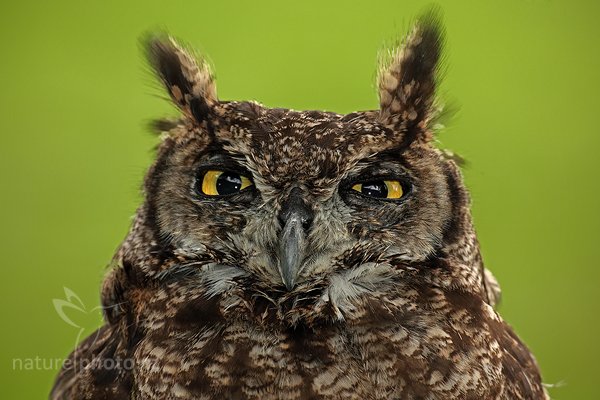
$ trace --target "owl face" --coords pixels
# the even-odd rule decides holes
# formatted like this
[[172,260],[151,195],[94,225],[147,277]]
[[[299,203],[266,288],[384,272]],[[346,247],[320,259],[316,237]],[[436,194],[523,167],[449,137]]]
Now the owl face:
[[[213,138],[189,136],[188,140],[173,146],[156,178],[156,211],[162,237],[176,247],[192,253],[210,250],[224,255],[226,263],[237,266],[270,286],[285,286],[291,290],[298,284],[360,263],[380,261],[388,253],[410,261],[423,260],[441,246],[451,207],[444,171],[447,161],[436,151],[418,146],[402,148],[394,132],[380,123],[375,113],[359,113],[343,116],[337,114],[268,109],[254,103],[228,103],[222,107],[226,118],[213,121],[215,128]],[[355,260],[357,249],[364,256]],[[236,137],[231,132],[245,132]]]
[[337,273],[368,263],[385,263],[388,258],[410,262],[424,261],[440,251],[452,222],[455,167],[430,142],[436,64],[441,44],[439,31],[425,24],[418,26],[380,74],[380,110],[342,115],[328,112],[270,109],[254,102],[223,102],[218,100],[212,76],[206,64],[194,59],[171,39],[150,41],[148,57],[173,99],[184,115],[163,138],[157,161],[148,176],[146,185],[149,207],[161,241],[187,257],[208,254],[215,263],[252,282],[254,290],[302,293],[315,282],[322,282]]

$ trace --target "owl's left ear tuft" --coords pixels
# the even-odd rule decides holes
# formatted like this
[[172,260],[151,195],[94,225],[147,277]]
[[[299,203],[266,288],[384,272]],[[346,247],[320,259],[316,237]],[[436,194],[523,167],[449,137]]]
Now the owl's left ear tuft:
[[420,138],[426,140],[430,138],[430,126],[436,114],[435,95],[439,65],[444,41],[440,14],[437,9],[432,9],[416,21],[412,30],[400,46],[391,51],[381,65],[378,77],[378,81],[380,104],[380,118],[383,123],[391,128],[405,133],[405,141],[410,142]]
[[215,83],[213,75],[206,60],[194,57],[171,37],[154,35],[141,39],[149,63],[165,86],[172,100],[183,112],[188,117],[198,122],[203,122],[208,118],[210,111],[218,102]]

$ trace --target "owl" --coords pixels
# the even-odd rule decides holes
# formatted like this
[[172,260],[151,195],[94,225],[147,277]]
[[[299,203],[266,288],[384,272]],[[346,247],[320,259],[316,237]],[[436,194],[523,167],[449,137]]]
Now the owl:
[[343,115],[331,112],[268,108],[253,101],[219,101],[210,67],[170,38],[159,36],[145,40],[146,55],[181,116],[155,125],[162,133],[155,160],[144,180],[144,196],[129,233],[116,254],[101,291],[105,324],[74,350],[56,379],[50,399],[207,399],[548,399],[533,355],[493,308],[500,291],[491,273],[484,268],[471,218],[469,197],[456,162],[435,146],[434,127],[439,108],[435,92],[444,36],[439,17],[434,12],[419,18],[400,46],[382,63],[378,77],[379,109]]

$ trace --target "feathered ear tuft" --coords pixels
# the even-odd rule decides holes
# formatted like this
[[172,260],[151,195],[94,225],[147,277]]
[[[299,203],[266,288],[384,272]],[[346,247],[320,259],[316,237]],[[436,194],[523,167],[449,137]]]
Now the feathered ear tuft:
[[150,64],[166,87],[174,103],[183,111],[185,115],[199,122],[206,121],[212,107],[218,102],[214,78],[206,61],[202,59],[196,59],[173,39],[169,37],[161,37],[153,36],[143,40],[147,58]]
[[443,46],[443,30],[438,10],[434,9],[417,20],[412,30],[399,47],[392,51],[387,61],[381,66],[378,78],[380,105],[380,116],[383,123],[394,129],[405,133],[405,142],[409,143],[416,139],[429,140],[430,136],[430,123],[436,112],[434,105],[437,74]]

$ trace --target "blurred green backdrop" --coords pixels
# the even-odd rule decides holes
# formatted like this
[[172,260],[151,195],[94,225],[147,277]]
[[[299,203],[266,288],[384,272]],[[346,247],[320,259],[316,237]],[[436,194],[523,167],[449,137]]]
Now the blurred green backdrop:
[[[375,75],[377,50],[400,34],[427,3],[420,1],[328,2],[234,1],[72,1],[21,1],[0,5],[0,119],[2,126],[0,151],[2,284],[0,399],[44,399],[51,386],[59,360],[73,348],[80,333],[87,334],[99,325],[98,294],[104,269],[126,231],[140,198],[139,187],[157,139],[144,128],[148,119],[175,114],[146,71],[137,44],[138,36],[149,29],[165,28],[209,55],[216,68],[220,99],[255,99],[270,106],[325,109],[343,112],[376,107]],[[499,310],[537,355],[546,383],[565,383],[549,390],[555,399],[593,399],[600,352],[597,341],[600,271],[596,255],[600,229],[598,132],[600,7],[598,2],[543,0],[442,2],[447,30],[447,70],[441,93],[461,109],[439,141],[470,160],[464,174],[472,193],[474,214],[487,266],[493,270],[503,287],[504,298]],[[60,300],[68,298],[77,308],[60,308]]]

